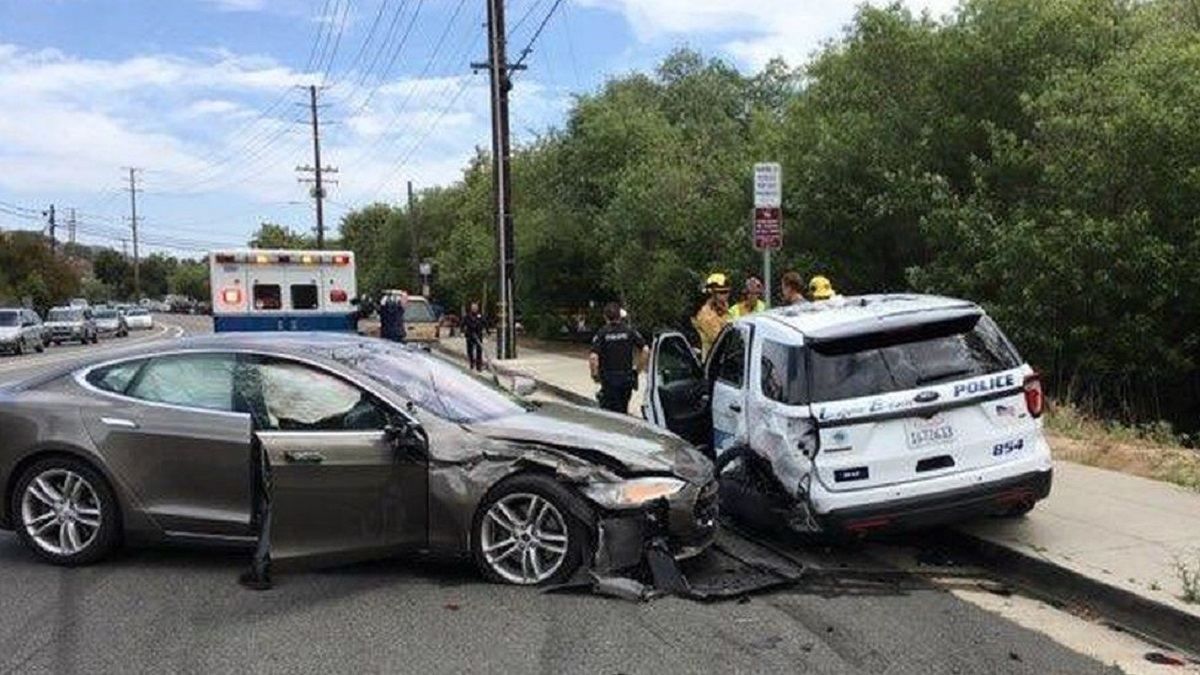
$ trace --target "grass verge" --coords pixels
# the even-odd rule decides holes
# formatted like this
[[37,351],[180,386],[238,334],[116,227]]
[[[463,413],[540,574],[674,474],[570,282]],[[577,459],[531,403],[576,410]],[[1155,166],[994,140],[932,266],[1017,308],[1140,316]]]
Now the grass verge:
[[1093,418],[1069,405],[1053,405],[1045,418],[1046,429],[1055,458],[1176,484],[1200,492],[1200,451],[1184,447],[1165,424],[1131,427]]

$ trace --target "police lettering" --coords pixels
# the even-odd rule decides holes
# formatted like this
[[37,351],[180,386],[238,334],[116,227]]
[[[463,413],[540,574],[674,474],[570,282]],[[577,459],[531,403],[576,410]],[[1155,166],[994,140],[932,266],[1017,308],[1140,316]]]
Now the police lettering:
[[1012,373],[992,376],[985,379],[962,383],[955,385],[953,393],[955,397],[978,394],[998,390],[1015,387],[1016,386],[1015,377]]

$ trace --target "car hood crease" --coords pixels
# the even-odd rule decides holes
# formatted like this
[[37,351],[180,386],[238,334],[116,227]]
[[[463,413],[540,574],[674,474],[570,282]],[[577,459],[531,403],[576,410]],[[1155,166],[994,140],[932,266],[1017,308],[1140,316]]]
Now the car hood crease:
[[615,460],[628,474],[672,474],[701,485],[712,478],[711,464],[684,440],[632,418],[565,404],[545,403],[535,411],[488,421],[465,425],[468,430],[496,440],[532,443],[556,448],[603,465]]

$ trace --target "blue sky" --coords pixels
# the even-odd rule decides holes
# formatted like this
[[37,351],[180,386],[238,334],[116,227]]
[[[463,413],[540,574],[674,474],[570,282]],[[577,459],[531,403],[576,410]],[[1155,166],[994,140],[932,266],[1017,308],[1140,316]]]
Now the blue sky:
[[[470,74],[469,61],[486,58],[483,0],[0,0],[0,167],[0,228],[38,228],[38,210],[55,203],[61,216],[75,207],[80,241],[118,246],[127,232],[128,193],[121,191],[126,166],[141,167],[139,209],[145,248],[193,256],[208,248],[241,245],[262,219],[304,229],[313,227],[312,206],[294,168],[312,161],[304,85],[322,82],[323,162],[340,168],[327,203],[327,225],[350,208],[377,200],[398,202],[407,179],[419,188],[451,182],[477,146],[489,146],[487,76]],[[513,129],[518,141],[560,123],[574,93],[593,91],[609,77],[650,68],[673,48],[688,45],[752,71],[777,54],[798,65],[825,40],[837,37],[858,3],[840,0],[564,0],[547,25],[513,91]],[[508,0],[511,50],[523,48],[555,0]],[[955,0],[907,0],[909,7],[942,16]]]

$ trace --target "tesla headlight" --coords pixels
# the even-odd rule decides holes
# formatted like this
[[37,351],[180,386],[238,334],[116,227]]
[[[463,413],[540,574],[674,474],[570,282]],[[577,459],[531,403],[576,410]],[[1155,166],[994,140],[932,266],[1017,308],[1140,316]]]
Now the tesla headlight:
[[604,507],[614,509],[633,508],[657,499],[671,496],[683,489],[687,484],[683,481],[675,478],[657,477],[646,477],[611,483],[600,483],[589,485],[583,489],[583,493],[591,499]]

